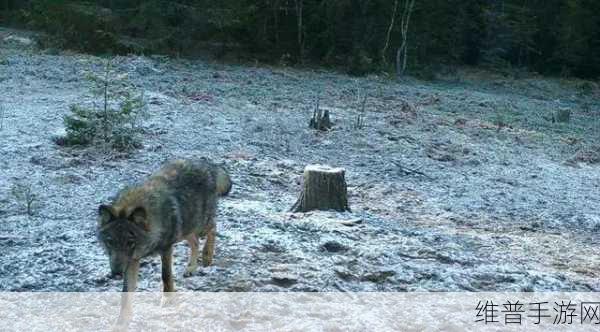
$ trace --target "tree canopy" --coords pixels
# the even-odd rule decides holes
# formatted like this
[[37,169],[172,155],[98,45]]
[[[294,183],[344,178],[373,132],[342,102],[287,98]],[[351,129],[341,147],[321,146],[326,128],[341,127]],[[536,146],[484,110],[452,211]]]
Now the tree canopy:
[[[375,70],[390,69],[395,63],[399,48],[406,42],[406,58],[409,69],[415,70],[440,64],[455,65],[485,65],[495,67],[520,67],[546,74],[597,78],[600,74],[600,2],[595,0],[255,0],[174,0],[97,0],[93,1],[61,0],[2,0],[0,4],[4,19],[47,31],[65,47],[91,52],[159,52],[192,55],[211,44],[218,52],[241,51],[266,60],[306,62],[345,67],[350,71],[359,74]],[[405,25],[405,16],[410,1],[414,1],[409,23]]]

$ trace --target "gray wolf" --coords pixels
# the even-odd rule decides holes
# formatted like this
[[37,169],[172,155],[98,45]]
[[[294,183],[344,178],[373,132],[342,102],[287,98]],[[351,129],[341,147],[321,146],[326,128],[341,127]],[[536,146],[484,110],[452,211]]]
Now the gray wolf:
[[[114,276],[122,274],[124,279],[123,292],[132,292],[136,289],[140,260],[146,256],[161,255],[163,292],[175,292],[172,270],[172,260],[173,244],[186,239],[191,249],[191,253],[185,274],[189,275],[196,270],[199,253],[199,238],[205,236],[206,240],[202,252],[202,262],[204,266],[211,265],[214,253],[216,224],[215,217],[218,197],[229,194],[232,186],[231,178],[225,169],[207,159],[203,158],[196,160],[176,160],[166,164],[142,183],[124,188],[110,205],[99,205],[98,238],[109,257],[111,272]],[[128,314],[124,312],[122,307],[122,316]],[[122,303],[125,308],[129,303]]]

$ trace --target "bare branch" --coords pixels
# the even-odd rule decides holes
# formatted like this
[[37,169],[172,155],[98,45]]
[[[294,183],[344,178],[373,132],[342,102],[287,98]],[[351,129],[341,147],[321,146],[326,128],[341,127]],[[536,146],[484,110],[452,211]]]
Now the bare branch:
[[382,64],[386,64],[387,62],[386,57],[387,49],[389,48],[389,44],[392,31],[395,23],[395,19],[397,14],[398,2],[398,0],[395,0],[392,14],[389,27],[388,27],[385,44],[381,52]]

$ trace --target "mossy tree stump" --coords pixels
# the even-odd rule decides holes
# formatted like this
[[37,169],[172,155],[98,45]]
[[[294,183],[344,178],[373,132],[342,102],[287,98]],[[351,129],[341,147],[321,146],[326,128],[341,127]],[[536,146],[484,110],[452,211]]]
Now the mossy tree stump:
[[292,212],[307,212],[313,210],[325,210],[350,211],[347,198],[347,187],[345,179],[345,170],[342,168],[333,168],[328,166],[318,165],[307,165],[304,171],[304,180],[303,189],[297,201],[292,208]]

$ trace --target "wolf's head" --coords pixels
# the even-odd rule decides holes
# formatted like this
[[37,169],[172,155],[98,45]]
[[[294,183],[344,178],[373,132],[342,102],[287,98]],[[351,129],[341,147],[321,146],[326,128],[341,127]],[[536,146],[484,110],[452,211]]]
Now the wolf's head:
[[112,277],[120,277],[124,272],[128,263],[134,256],[136,249],[143,241],[147,232],[146,221],[146,213],[143,207],[138,207],[128,214],[124,211],[118,212],[112,206],[104,205],[99,206],[98,237],[100,242],[108,253],[111,272]]

